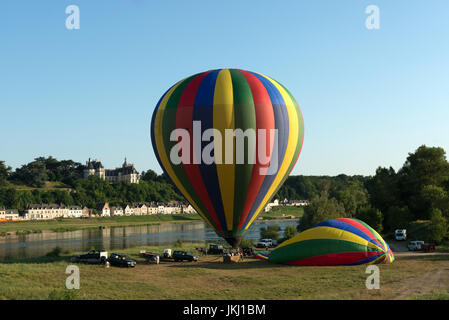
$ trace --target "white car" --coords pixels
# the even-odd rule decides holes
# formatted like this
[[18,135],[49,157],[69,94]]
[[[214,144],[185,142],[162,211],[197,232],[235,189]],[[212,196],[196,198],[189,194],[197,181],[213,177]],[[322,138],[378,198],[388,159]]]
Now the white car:
[[424,244],[424,241],[410,241],[410,243],[408,245],[408,250],[411,251],[418,251],[422,249],[422,245]]
[[261,248],[267,248],[274,247],[278,244],[277,243],[275,240],[269,239],[261,239],[260,241],[256,243],[256,247]]

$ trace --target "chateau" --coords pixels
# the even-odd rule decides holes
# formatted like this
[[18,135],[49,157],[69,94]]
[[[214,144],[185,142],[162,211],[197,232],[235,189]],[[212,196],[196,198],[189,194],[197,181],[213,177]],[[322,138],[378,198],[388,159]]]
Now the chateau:
[[90,157],[86,164],[84,171],[84,177],[86,180],[89,176],[93,175],[97,176],[102,179],[105,179],[111,182],[117,182],[122,181],[132,183],[139,183],[140,178],[138,173],[135,168],[133,164],[128,164],[126,158],[122,166],[113,170],[105,169],[101,162],[96,159],[91,161]]

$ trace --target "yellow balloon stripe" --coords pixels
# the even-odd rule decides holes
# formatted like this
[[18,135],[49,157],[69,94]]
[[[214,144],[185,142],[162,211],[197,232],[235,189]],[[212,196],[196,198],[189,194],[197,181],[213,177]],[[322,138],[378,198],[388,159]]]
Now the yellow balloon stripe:
[[283,178],[287,173],[289,167],[293,159],[296,149],[298,142],[299,135],[298,120],[298,115],[294,103],[291,99],[290,95],[285,91],[285,89],[274,80],[264,75],[260,74],[272,83],[277,89],[281,95],[285,103],[288,114],[289,122],[289,131],[288,142],[284,158],[282,162],[279,166],[279,169],[275,179],[263,199],[252,218],[245,228],[248,229],[253,221],[257,217],[259,212],[265,207],[267,203],[272,197],[277,187],[281,182]]
[[[217,163],[216,165],[218,178],[226,220],[227,228],[228,230],[232,230],[233,226],[234,206],[234,195],[235,173],[235,168],[234,163],[230,164],[225,164],[225,129],[235,129],[234,108],[234,100],[231,74],[228,69],[224,69],[219,72],[216,80],[214,96],[213,115],[213,127],[220,131],[222,144],[221,149],[221,164]],[[217,151],[220,146],[216,144],[217,139],[214,138],[215,148]]]
[[301,241],[319,239],[323,239],[340,240],[353,242],[361,245],[376,249],[383,251],[384,249],[365,239],[351,232],[336,228],[322,226],[324,227],[317,227],[309,229],[290,239],[282,243],[278,248],[286,246],[293,243]]
[[213,228],[213,226],[209,220],[205,215],[200,209],[196,203],[185,189],[180,181],[177,177],[173,170],[172,166],[169,160],[163,143],[162,130],[162,125],[163,115],[168,101],[170,97],[174,91],[185,79],[184,79],[172,87],[166,94],[163,98],[161,102],[157,111],[154,123],[154,135],[156,143],[156,147],[158,151],[160,159],[167,173],[172,180],[176,186],[187,199],[205,221]]

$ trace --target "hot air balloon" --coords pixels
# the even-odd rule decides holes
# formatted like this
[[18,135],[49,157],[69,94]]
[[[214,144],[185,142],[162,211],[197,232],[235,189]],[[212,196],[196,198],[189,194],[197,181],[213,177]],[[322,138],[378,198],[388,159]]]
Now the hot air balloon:
[[219,69],[196,74],[178,82],[167,91],[160,99],[153,114],[151,124],[151,137],[154,150],[159,163],[168,177],[207,223],[211,227],[233,247],[237,247],[248,228],[277,192],[290,173],[298,158],[302,147],[304,134],[303,118],[297,102],[288,90],[278,82],[262,74],[238,69]]
[[292,238],[282,243],[271,252],[265,252],[256,257],[272,262],[291,265],[314,266],[325,266],[371,264],[390,263],[394,261],[394,254],[382,237],[373,229],[361,220],[346,218],[339,218],[322,222],[304,231]]

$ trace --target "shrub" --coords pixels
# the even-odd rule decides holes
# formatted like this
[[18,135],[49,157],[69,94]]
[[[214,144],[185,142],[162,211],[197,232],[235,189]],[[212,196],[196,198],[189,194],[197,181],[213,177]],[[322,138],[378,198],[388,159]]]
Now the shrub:
[[56,247],[45,255],[48,257],[59,257],[62,252],[62,249],[60,247]]

